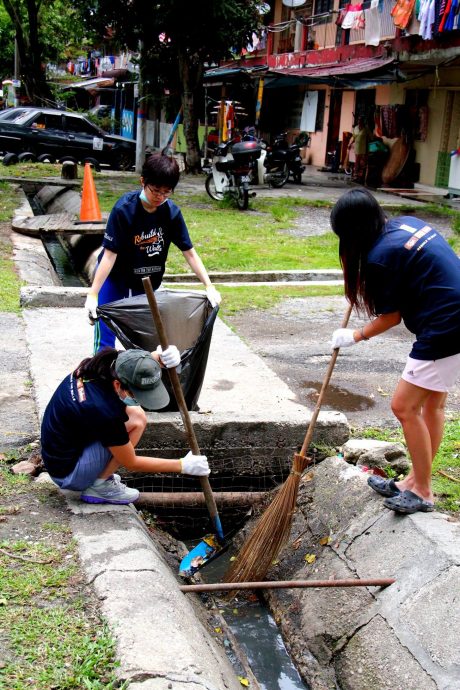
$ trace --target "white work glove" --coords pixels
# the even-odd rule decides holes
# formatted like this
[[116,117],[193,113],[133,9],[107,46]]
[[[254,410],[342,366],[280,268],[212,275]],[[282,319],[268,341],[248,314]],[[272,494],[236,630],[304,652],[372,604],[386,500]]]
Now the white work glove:
[[84,307],[90,324],[94,326],[94,321],[98,319],[97,311],[96,310],[98,303],[98,297],[92,293],[89,293],[87,296]]
[[220,294],[214,286],[211,285],[206,287],[206,291],[207,297],[213,308],[219,305],[220,305],[222,298]]
[[210,470],[208,462],[206,456],[197,455],[193,455],[191,451],[181,460],[181,466],[182,464],[181,472],[185,474],[197,476],[207,476],[210,474]]
[[181,360],[180,353],[178,349],[175,345],[169,345],[167,349],[163,352],[161,345],[158,345],[156,352],[160,355],[160,359],[163,365],[167,368],[176,368],[180,364]]
[[354,332],[354,329],[340,328],[334,331],[332,335],[332,340],[331,345],[333,350],[337,348],[344,347],[348,347],[357,344],[353,336]]

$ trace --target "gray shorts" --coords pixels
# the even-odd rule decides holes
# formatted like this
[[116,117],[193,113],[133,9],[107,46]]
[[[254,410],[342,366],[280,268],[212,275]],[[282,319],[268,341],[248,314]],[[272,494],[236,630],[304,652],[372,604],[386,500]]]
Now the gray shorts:
[[92,485],[108,464],[112,457],[110,451],[99,442],[95,442],[84,449],[74,469],[68,476],[62,478],[50,477],[60,488],[78,491],[82,491]]

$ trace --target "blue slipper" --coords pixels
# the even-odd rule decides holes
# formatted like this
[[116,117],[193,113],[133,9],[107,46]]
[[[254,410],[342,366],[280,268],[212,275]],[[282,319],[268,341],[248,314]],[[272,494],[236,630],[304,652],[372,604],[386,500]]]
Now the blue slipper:
[[386,479],[380,476],[374,475],[370,475],[367,481],[368,485],[375,491],[381,495],[387,497],[392,497],[396,496],[401,493],[395,483],[393,479]]
[[419,511],[424,512],[430,512],[434,510],[434,504],[421,498],[410,490],[406,490],[391,498],[387,498],[384,502],[384,506],[396,512],[406,514],[411,514]]

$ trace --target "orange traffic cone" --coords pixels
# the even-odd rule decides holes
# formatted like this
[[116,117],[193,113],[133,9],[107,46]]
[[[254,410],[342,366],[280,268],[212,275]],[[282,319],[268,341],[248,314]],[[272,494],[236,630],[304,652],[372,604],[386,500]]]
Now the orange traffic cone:
[[90,163],[85,163],[82,193],[80,213],[80,223],[102,222],[102,217],[97,194]]

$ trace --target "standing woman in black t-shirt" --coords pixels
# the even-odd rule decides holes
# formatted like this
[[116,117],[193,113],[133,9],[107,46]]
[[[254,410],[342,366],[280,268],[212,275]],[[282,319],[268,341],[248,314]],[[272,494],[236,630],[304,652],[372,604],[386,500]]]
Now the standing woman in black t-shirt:
[[416,338],[391,403],[393,412],[401,424],[412,463],[412,471],[400,482],[372,475],[367,483],[380,494],[386,497],[385,506],[400,513],[427,512],[434,509],[434,499],[431,486],[431,470],[433,461],[442,439],[444,426],[444,410],[448,391],[454,384],[460,372],[460,261],[444,238],[422,220],[412,217],[404,217],[388,220],[372,194],[366,190],[356,189],[345,193],[337,202],[331,212],[331,227],[340,239],[339,252],[344,273],[345,293],[350,305],[374,318],[358,330],[337,328],[332,337],[332,348],[350,346],[378,335],[403,321]]
[[179,166],[173,157],[160,153],[149,155],[143,166],[141,180],[142,190],[125,193],[116,203],[109,216],[94,278],[85,303],[85,309],[91,324],[95,324],[94,343],[94,353],[106,346],[113,347],[115,343],[115,335],[104,323],[97,319],[96,306],[144,293],[142,278],[149,275],[154,291],[161,285],[170,245],[174,244],[180,249],[193,272],[205,287],[208,298],[213,308],[221,302],[221,296],[213,286],[201,259],[195,250],[179,207],[169,199],[179,180]]

